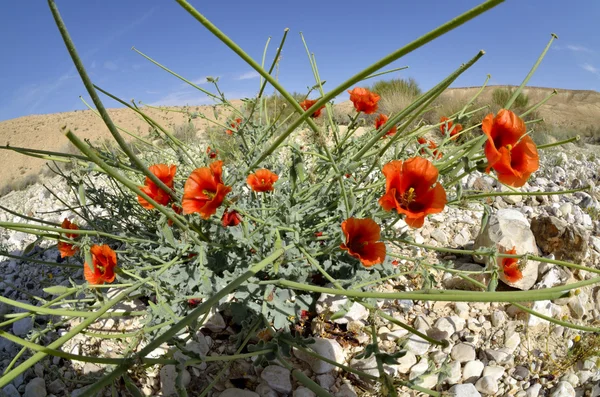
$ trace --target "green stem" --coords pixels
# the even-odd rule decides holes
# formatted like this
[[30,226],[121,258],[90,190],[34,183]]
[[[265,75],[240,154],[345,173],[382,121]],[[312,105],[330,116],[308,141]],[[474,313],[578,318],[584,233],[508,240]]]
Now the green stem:
[[538,151],[539,149],[545,149],[573,142],[576,142],[580,140],[580,137],[581,136],[577,135],[568,139],[556,142],[537,146]]
[[286,368],[291,371],[292,375],[296,380],[314,393],[319,397],[334,397],[331,394],[316,383],[302,372],[298,370],[293,368],[291,364],[279,353],[277,353],[278,362],[282,364]]
[[58,28],[69,53],[87,91],[111,134],[121,148],[135,165],[141,171],[158,187],[169,194],[174,199],[176,199],[175,193],[150,171],[133,152],[123,139],[117,130],[113,122],[96,92],[79,56],[59,12],[54,0],[47,0],[56,24]]
[[462,196],[461,200],[453,200],[448,202],[447,205],[453,204],[460,201],[490,197],[518,195],[523,196],[536,196],[557,195],[574,193],[575,192],[586,191],[590,189],[590,186],[586,186],[581,188],[552,192],[498,192],[469,195]]
[[520,94],[527,83],[533,75],[536,70],[545,56],[551,45],[554,40],[559,37],[552,32],[551,38],[544,50],[530,71],[521,84],[518,88],[512,95],[507,102],[504,107],[505,109],[509,109]]

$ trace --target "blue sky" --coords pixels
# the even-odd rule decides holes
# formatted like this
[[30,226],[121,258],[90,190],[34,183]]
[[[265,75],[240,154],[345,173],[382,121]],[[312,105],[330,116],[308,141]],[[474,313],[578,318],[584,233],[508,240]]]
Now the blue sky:
[[[208,90],[214,91],[214,87],[205,83],[205,76],[219,76],[220,87],[230,99],[255,96],[259,85],[258,75],[172,0],[125,0],[121,1],[91,0],[57,0],[58,6],[87,69],[96,84],[122,98],[141,100],[144,104],[193,105],[211,103],[206,96],[161,70],[130,49],[133,46]],[[253,57],[260,61],[267,38],[272,36],[268,60],[273,57],[285,27],[291,28],[282,55],[279,80],[289,91],[305,91],[314,81],[299,34],[303,32],[311,50],[316,55],[321,77],[330,89],[373,62],[481,2],[474,0],[391,0],[385,1],[329,0],[312,7],[301,1],[257,0],[200,1],[190,0],[192,4]],[[519,84],[539,55],[553,32],[560,36],[528,85],[562,88],[600,90],[600,36],[596,32],[600,6],[597,0],[566,1],[562,0],[508,0],[487,13],[397,61],[389,67],[410,66],[407,70],[387,75],[391,77],[414,77],[424,89],[430,88],[483,48],[487,53],[479,62],[456,81],[454,86],[476,86],[482,83],[488,73],[492,75],[491,84]],[[0,45],[3,55],[0,65],[0,121],[32,114],[53,113],[85,108],[78,95],[87,96],[58,32],[45,1],[1,1]],[[105,100],[108,107],[118,106],[114,101]]]

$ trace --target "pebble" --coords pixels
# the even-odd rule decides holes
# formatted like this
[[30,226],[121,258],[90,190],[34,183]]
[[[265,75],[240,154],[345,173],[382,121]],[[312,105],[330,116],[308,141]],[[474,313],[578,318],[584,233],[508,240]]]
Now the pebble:
[[44,379],[38,377],[33,379],[26,385],[25,390],[23,397],[46,397],[47,393]]
[[269,365],[262,370],[261,377],[271,388],[277,392],[282,393],[288,393],[288,394],[292,392],[291,373],[289,369],[285,368],[275,365]]
[[397,359],[398,364],[396,366],[398,372],[402,374],[407,374],[410,370],[410,369],[417,361],[415,354],[409,351],[408,350],[404,356]]
[[492,395],[496,394],[498,391],[498,382],[491,376],[484,376],[475,383],[475,387],[480,393]]
[[[175,395],[177,394],[176,387],[177,369],[175,365],[166,365],[161,368],[160,373],[160,381],[161,389],[162,393],[166,396]],[[182,376],[183,380],[183,384],[186,388],[189,383],[190,383],[191,377],[189,372],[185,368]]]
[[505,368],[498,366],[488,366],[484,368],[483,372],[483,376],[489,376],[493,378],[493,379],[497,381],[501,379],[505,372]]
[[575,389],[573,387],[570,383],[565,381],[562,381],[557,384],[555,388],[550,395],[550,397],[575,397],[576,395]]
[[526,392],[526,396],[529,397],[538,397],[542,386],[540,383],[537,383],[527,388]]
[[16,387],[13,384],[9,384],[3,388],[2,391],[6,396],[7,397],[21,397],[20,393],[19,392]]
[[456,361],[461,363],[475,360],[476,354],[475,348],[472,345],[464,343],[460,343],[453,346],[451,352],[451,357]]
[[261,397],[260,395],[252,391],[245,390],[236,388],[229,388],[220,393],[219,397]]
[[317,382],[320,386],[327,390],[329,390],[335,383],[335,377],[330,374],[322,374],[316,376]]
[[256,389],[256,393],[258,393],[260,397],[278,397],[278,393],[271,389],[268,384],[264,383],[262,383],[258,385]]
[[[345,354],[340,344],[335,339],[315,338],[314,337],[315,343],[309,345],[308,347],[318,354],[328,359],[336,362],[342,364],[345,362]],[[324,361],[300,351],[301,350],[294,349],[294,355],[299,359],[308,363],[313,371],[318,374],[325,374],[337,368],[337,367]]]
[[463,380],[470,383],[474,383],[481,375],[484,369],[484,363],[478,360],[474,360],[466,363],[463,369]]
[[293,393],[293,397],[316,397],[316,395],[314,392],[307,388],[302,386],[299,386]]
[[518,381],[523,380],[529,377],[529,369],[523,366],[517,366],[511,376]]
[[345,384],[342,384],[339,390],[336,394],[335,396],[338,397],[357,397],[357,395],[352,386],[347,383],[343,383]]
[[449,389],[449,393],[451,396],[462,397],[481,397],[480,393],[473,384],[468,383],[464,384],[458,384],[453,386]]
[[[411,334],[407,340],[404,346],[405,349],[415,354],[416,355],[420,356],[424,355],[428,351],[430,347],[430,343],[415,334]],[[417,329],[421,332],[426,334],[427,330],[425,329]]]

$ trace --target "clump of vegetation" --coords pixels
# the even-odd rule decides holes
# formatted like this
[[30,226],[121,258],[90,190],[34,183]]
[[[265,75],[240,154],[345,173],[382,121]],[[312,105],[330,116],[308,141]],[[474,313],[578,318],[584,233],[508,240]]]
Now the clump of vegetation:
[[380,105],[380,112],[388,115],[397,113],[404,109],[413,102],[416,98],[422,94],[422,90],[415,79],[411,78],[406,79],[396,78],[397,79],[381,80],[373,83],[370,90],[381,96]]

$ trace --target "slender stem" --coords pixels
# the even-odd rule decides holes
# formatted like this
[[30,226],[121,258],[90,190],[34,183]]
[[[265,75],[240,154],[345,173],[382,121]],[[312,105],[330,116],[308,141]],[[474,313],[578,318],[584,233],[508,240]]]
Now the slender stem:
[[586,186],[581,188],[565,190],[554,192],[498,192],[469,195],[462,196],[461,200],[453,200],[448,202],[447,205],[453,204],[460,201],[475,199],[490,197],[519,195],[522,196],[536,196],[557,195],[574,193],[575,192],[586,191],[590,189],[590,186]]
[[175,193],[147,168],[135,154],[122,138],[100,99],[86,71],[73,43],[56,5],[54,0],[47,0],[56,24],[58,28],[69,53],[86,89],[107,127],[117,143],[139,170],[143,172],[158,187],[176,199]]
[[518,88],[512,95],[507,102],[504,107],[505,109],[509,109],[520,94],[527,83],[533,75],[548,51],[553,41],[559,37],[556,34],[552,33],[551,38],[544,50],[534,65],[521,84]]
[[530,113],[534,111],[540,107],[558,93],[558,92],[555,88],[550,94],[546,96],[543,100],[536,104],[526,111],[519,116],[522,119]]
[[[334,89],[323,96],[309,109],[293,123],[275,140],[269,148],[264,151],[250,167],[252,169],[271,153],[304,121],[316,110],[356,83],[403,56],[406,55],[448,32],[469,21],[477,16],[502,3],[505,0],[488,0],[446,23],[424,35],[403,47],[395,51],[354,75]],[[183,0],[176,0],[179,2]]]
[[537,146],[537,149],[545,149],[557,146],[563,145],[567,143],[576,142],[580,140],[580,137],[581,136],[577,135],[568,139],[556,142]]
[[319,397],[334,397],[331,394],[316,383],[302,372],[297,369],[294,369],[292,365],[279,353],[277,353],[278,362],[282,364],[286,368],[291,371],[293,377],[300,383],[310,390]]

